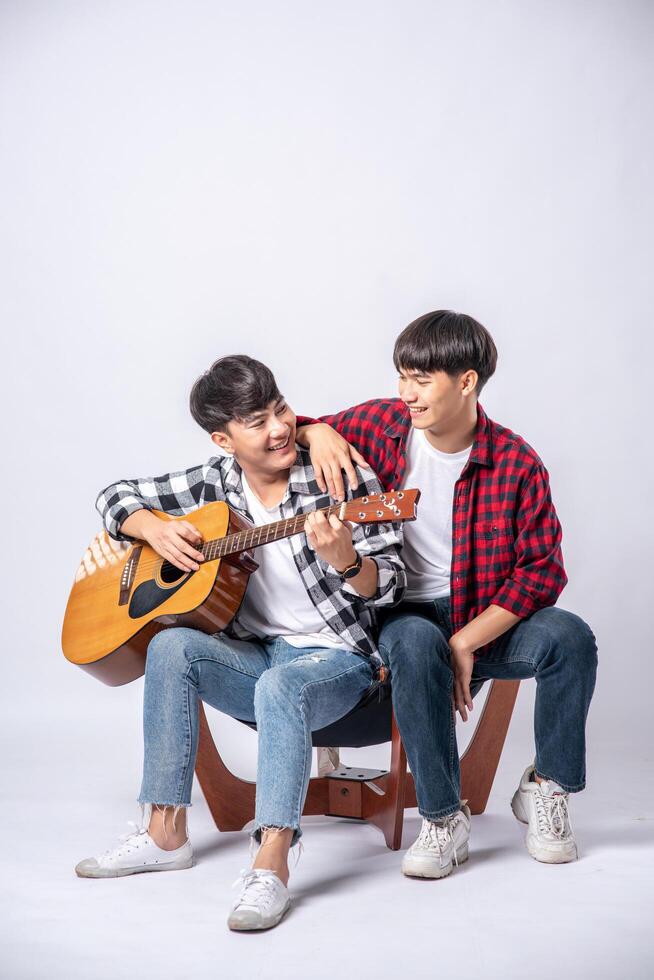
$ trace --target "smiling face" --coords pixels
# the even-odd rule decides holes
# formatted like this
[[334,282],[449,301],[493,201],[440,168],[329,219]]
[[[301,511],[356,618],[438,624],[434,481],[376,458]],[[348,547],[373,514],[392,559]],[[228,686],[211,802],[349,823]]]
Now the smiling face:
[[443,371],[425,372],[400,368],[398,381],[399,395],[410,411],[413,428],[424,430],[430,430],[436,435],[455,429],[470,409],[470,399],[476,400],[474,394],[477,382],[477,372],[470,370],[453,376]]
[[446,437],[447,446],[438,447],[449,453],[457,450],[449,447],[467,439],[477,416],[476,403],[484,384],[494,373],[497,361],[497,351],[491,335],[480,323],[468,315],[446,310],[437,310],[417,318],[400,333],[394,345],[393,362],[399,374],[399,395],[409,409],[414,428],[423,430],[438,440]]
[[288,471],[295,461],[297,451],[295,445],[296,417],[282,396],[270,402],[265,408],[243,419],[233,419],[225,425],[224,431],[213,432],[211,437],[215,444],[225,451],[233,455],[244,471],[270,476]]

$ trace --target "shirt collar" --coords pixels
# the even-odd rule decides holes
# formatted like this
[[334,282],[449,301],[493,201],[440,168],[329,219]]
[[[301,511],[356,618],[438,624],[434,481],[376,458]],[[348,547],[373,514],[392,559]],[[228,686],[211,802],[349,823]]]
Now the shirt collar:
[[242,481],[241,477],[242,471],[234,456],[228,455],[221,458],[221,467],[223,478],[223,482],[225,490],[230,490],[238,492],[242,489]]
[[[320,492],[314,477],[308,450],[299,447],[295,461],[292,465],[289,473],[288,490],[295,493],[316,495]],[[233,456],[226,456],[221,461],[224,488],[226,495],[230,492],[241,497],[243,493],[242,476],[242,469]]]
[[489,466],[493,466],[493,452],[490,421],[486,415],[481,405],[477,404],[477,424],[469,461],[475,462],[480,465]]
[[316,495],[320,492],[315,479],[310,459],[310,454],[308,450],[299,446],[295,461],[290,470],[288,487],[290,491],[301,494],[312,494]]
[[[479,402],[477,408],[477,420],[474,438],[469,460],[480,465],[493,466],[492,438],[490,422]],[[404,416],[391,422],[384,430],[384,434],[394,439],[404,442],[411,428],[411,419],[409,411],[406,407]]]

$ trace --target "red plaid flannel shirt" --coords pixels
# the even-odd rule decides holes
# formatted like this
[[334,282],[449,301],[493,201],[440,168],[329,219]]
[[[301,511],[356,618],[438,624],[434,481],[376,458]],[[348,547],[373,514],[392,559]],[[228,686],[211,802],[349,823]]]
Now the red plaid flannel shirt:
[[[451,614],[453,631],[457,631],[493,603],[523,618],[540,609],[554,604],[567,582],[561,550],[561,527],[551,499],[548,473],[538,455],[520,436],[490,420],[478,404],[477,428],[469,459],[454,490],[451,580]],[[406,444],[411,425],[410,413],[401,399],[376,399],[320,419],[333,427],[368,460],[385,490],[402,488],[406,466]],[[298,417],[298,426],[314,420]]]

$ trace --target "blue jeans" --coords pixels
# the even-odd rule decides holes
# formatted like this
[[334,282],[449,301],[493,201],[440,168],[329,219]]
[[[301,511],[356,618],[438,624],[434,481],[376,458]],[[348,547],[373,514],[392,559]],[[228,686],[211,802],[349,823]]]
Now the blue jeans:
[[[585,788],[585,723],[595,684],[597,657],[595,638],[589,627],[575,614],[553,607],[545,608],[524,619],[492,643],[489,651],[474,662],[470,691],[474,697],[487,679],[537,679],[534,724],[537,775],[557,781],[568,793]],[[449,596],[426,603],[403,603],[386,616],[380,633],[379,650],[391,670],[393,705],[400,732],[415,781],[419,811],[424,818],[437,819],[457,811],[460,805],[460,771],[452,700],[453,678],[448,641],[452,634]]]
[[372,682],[372,671],[368,660],[346,649],[293,647],[281,638],[262,641],[243,641],[186,628],[171,628],[158,633],[148,646],[144,694],[144,771],[139,803],[185,807],[189,805],[198,741],[198,708],[200,699],[235,718],[256,723],[259,737],[255,825],[254,835],[259,839],[261,827],[294,828],[293,844],[301,836],[300,821],[310,778],[312,751],[311,732],[337,720],[353,709]]

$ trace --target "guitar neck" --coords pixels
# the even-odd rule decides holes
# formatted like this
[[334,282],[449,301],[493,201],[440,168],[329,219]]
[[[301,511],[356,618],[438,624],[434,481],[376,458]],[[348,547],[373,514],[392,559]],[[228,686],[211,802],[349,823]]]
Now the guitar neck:
[[[407,489],[363,496],[340,504],[336,504],[312,512],[322,514],[326,516],[337,515],[341,520],[356,523],[378,523],[382,521],[394,522],[415,519],[417,502],[420,496],[420,491],[416,489]],[[304,528],[308,514],[298,514],[293,517],[261,526],[250,527],[204,543],[200,549],[208,561],[240,553],[300,533]]]
[[[222,538],[212,540],[203,544],[200,549],[208,561],[251,550],[255,548],[299,533],[303,531],[308,514],[298,514],[291,518],[282,520],[265,525],[250,528],[229,534]],[[314,513],[321,513],[328,517],[334,514],[339,514],[343,508],[343,504],[335,504]],[[352,520],[353,516],[347,516],[347,505],[345,518]]]

